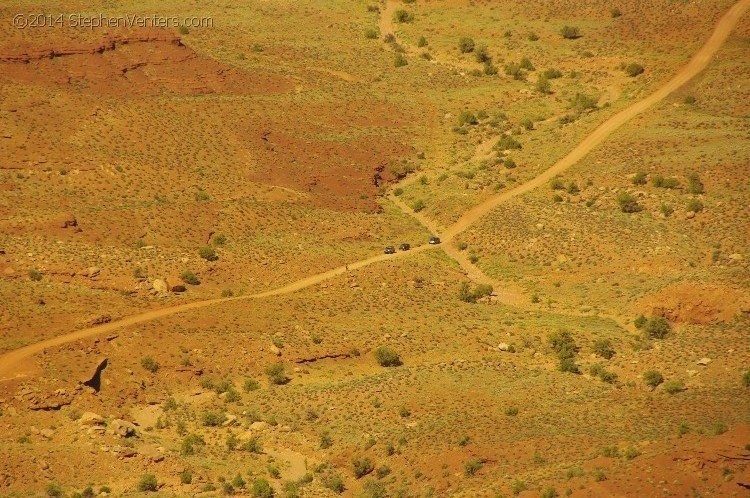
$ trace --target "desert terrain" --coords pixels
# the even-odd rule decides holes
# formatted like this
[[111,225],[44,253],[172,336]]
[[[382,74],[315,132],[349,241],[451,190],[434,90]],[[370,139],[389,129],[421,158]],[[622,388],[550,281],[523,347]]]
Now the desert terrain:
[[[750,491],[750,0],[431,1],[252,0],[244,2],[63,1],[9,0],[0,10],[0,496],[509,497],[741,497]],[[170,19],[167,25],[80,26],[80,19],[129,19]]]

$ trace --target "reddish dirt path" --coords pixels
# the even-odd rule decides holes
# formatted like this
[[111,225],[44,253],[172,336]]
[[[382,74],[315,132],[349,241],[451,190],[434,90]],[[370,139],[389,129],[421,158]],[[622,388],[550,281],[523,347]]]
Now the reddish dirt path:
[[[446,229],[441,235],[444,242],[448,242],[503,202],[545,184],[555,176],[571,167],[608,137],[613,132],[635,116],[641,113],[680,87],[703,70],[724,42],[740,18],[750,7],[750,0],[740,0],[721,18],[710,38],[686,66],[681,69],[670,81],[651,95],[620,112],[602,124],[567,155],[543,173],[526,183],[489,199],[469,210],[454,224]],[[262,298],[291,293],[322,282],[346,272],[345,267],[339,267],[323,273],[311,276],[270,291],[251,295],[195,302],[146,312],[103,325],[83,329],[11,351],[0,356],[0,381],[33,371],[32,356],[48,348],[117,330],[124,327],[154,320],[182,312],[237,300]],[[379,255],[349,264],[350,271],[376,263],[396,258],[400,258],[429,249],[434,246],[423,245],[414,248],[410,251],[389,255]],[[477,269],[456,250],[446,244],[443,248],[462,265],[467,272],[478,273]],[[401,207],[431,228],[435,228],[434,223],[418,213],[413,213],[401,203]],[[482,274],[476,276],[481,281],[488,281],[487,277]],[[386,15],[390,9],[386,3]]]

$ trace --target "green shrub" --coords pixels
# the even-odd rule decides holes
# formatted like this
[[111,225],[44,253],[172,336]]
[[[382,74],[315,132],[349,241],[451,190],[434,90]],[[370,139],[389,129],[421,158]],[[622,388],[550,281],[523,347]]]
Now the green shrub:
[[528,488],[527,484],[523,481],[518,479],[515,479],[512,484],[511,487],[512,491],[514,495],[518,495],[522,492],[528,489]]
[[35,269],[31,269],[28,274],[30,279],[33,281],[41,281],[43,277],[41,273],[37,270]]
[[379,31],[375,28],[370,27],[365,30],[365,37],[368,39],[377,39],[379,36]]
[[199,249],[199,256],[204,259],[208,261],[214,261],[218,259],[218,257],[213,247],[206,246]]
[[201,420],[204,426],[211,427],[215,427],[219,426],[226,420],[226,416],[223,412],[211,411],[207,411],[202,414]]
[[463,37],[459,39],[458,45],[460,53],[469,53],[473,51],[475,47],[474,39],[467,37]]
[[480,299],[491,295],[494,290],[492,286],[488,284],[478,284],[473,290],[468,282],[462,282],[462,283],[459,289],[459,298],[463,301],[469,303],[476,303]]
[[385,346],[381,346],[376,349],[374,353],[377,361],[380,366],[387,367],[394,367],[402,365],[402,362],[397,352],[390,348]]
[[548,78],[542,75],[537,78],[535,85],[535,91],[543,94],[547,94],[551,93],[551,85]]
[[543,76],[548,79],[556,79],[562,77],[562,72],[559,70],[555,68],[549,68],[542,73],[542,77]]
[[498,74],[498,70],[497,67],[490,62],[489,61],[484,63],[484,66],[483,71],[485,75],[490,76],[494,76]]
[[148,371],[152,373],[156,373],[159,367],[158,363],[150,356],[146,356],[141,359],[141,366]]
[[610,11],[612,18],[619,18],[622,14],[619,8],[615,7],[613,7]]
[[576,363],[574,357],[568,357],[564,358],[560,358],[558,367],[561,372],[571,373],[578,374],[580,373],[580,369]]
[[282,385],[288,383],[291,379],[286,375],[284,363],[277,363],[267,367],[265,371],[267,376],[270,383],[274,385]]
[[743,373],[742,378],[742,385],[745,387],[750,387],[750,370],[748,370]]
[[210,198],[209,194],[202,190],[198,190],[195,194],[195,199],[198,201],[208,201]]
[[643,66],[637,63],[629,63],[625,68],[625,73],[630,77],[634,77],[639,75],[643,73],[645,71],[644,70]]
[[63,496],[63,491],[60,485],[56,483],[49,483],[45,489],[47,496],[52,497],[59,497]]
[[660,211],[664,217],[669,217],[674,212],[674,208],[669,204],[663,202],[660,206]]
[[538,40],[539,38],[539,37],[536,33],[532,32],[530,32],[527,37],[528,40],[533,42]]
[[421,211],[426,207],[425,202],[421,199],[419,199],[412,203],[411,207],[414,212],[419,212]]
[[664,376],[657,370],[649,370],[643,373],[643,380],[648,387],[655,388],[664,381]]
[[258,436],[252,437],[240,446],[240,450],[254,454],[260,454],[263,452],[262,445]]
[[503,163],[506,169],[512,169],[516,168],[516,164],[514,160],[511,158],[509,157],[505,159]]
[[251,493],[254,498],[274,498],[274,490],[270,483],[266,479],[262,478],[256,478],[253,482]]
[[355,478],[359,479],[371,473],[375,469],[372,462],[367,456],[362,458],[358,458],[353,460],[353,467]]
[[398,67],[402,67],[408,65],[408,61],[404,54],[400,53],[396,53],[394,56],[394,66],[398,68]]
[[579,114],[587,110],[597,108],[597,99],[591,96],[584,94],[580,93],[576,93],[576,95],[571,99],[570,103],[570,107]]
[[550,188],[553,190],[561,190],[565,189],[564,183],[563,182],[561,178],[557,177],[554,177],[550,182]]
[[643,328],[647,322],[648,321],[646,317],[642,314],[641,313],[634,321],[634,326],[639,329]]
[[474,125],[478,124],[478,120],[474,113],[468,110],[464,110],[459,114],[458,118],[458,122],[459,126],[468,125]]
[[181,454],[184,456],[188,456],[193,455],[197,453],[197,447],[201,446],[205,446],[205,440],[201,436],[194,434],[188,434],[183,440],[181,444]]
[[492,58],[489,53],[488,46],[483,44],[476,47],[475,52],[475,58],[478,63],[482,63],[491,62]]
[[692,198],[688,200],[686,208],[689,212],[692,212],[697,213],[702,211],[704,207],[703,203],[699,200],[695,198]]
[[644,326],[644,329],[648,337],[654,339],[664,339],[668,335],[671,330],[671,327],[669,323],[665,318],[661,317],[651,317]]
[[404,9],[399,9],[394,12],[393,17],[394,22],[399,23],[409,23],[413,21],[414,17],[413,13],[410,12]]
[[622,212],[627,213],[635,213],[640,211],[642,209],[638,203],[636,198],[628,192],[623,191],[618,194],[617,198],[617,202]]
[[245,392],[249,392],[257,390],[260,386],[257,380],[249,378],[245,379],[244,383],[243,388]]
[[184,469],[180,474],[180,482],[183,484],[191,484],[192,482],[192,474],[190,470],[186,469]]
[[614,356],[615,352],[613,348],[609,339],[597,339],[594,344],[594,352],[599,356],[606,359],[610,359]]
[[343,480],[340,475],[330,472],[325,474],[321,478],[321,484],[326,488],[339,494],[343,493],[346,490]]
[[558,498],[559,494],[558,493],[554,487],[551,486],[547,488],[541,493],[540,498]]
[[580,37],[580,31],[578,27],[570,26],[567,25],[562,27],[560,33],[564,39],[576,39]]
[[645,172],[640,171],[636,173],[632,179],[632,183],[635,185],[645,185],[647,182],[647,176]]
[[199,278],[190,270],[186,270],[181,273],[180,277],[183,282],[190,285],[199,285],[201,282]]
[[638,449],[632,446],[630,446],[624,450],[623,455],[627,460],[631,460],[637,457],[641,454]]
[[504,412],[506,416],[515,416],[517,415],[519,411],[517,407],[507,407]]
[[464,465],[464,469],[465,475],[470,477],[475,475],[483,466],[482,460],[478,459],[473,459],[466,461]]
[[535,71],[535,68],[531,62],[527,57],[523,57],[520,62],[519,65],[520,68],[529,71]]
[[561,330],[551,333],[548,337],[548,341],[552,349],[559,358],[573,357],[577,351],[577,347],[571,333],[566,330]]
[[679,379],[674,379],[676,380],[671,380],[664,383],[663,388],[667,393],[671,394],[675,394],[685,390],[684,382]]
[[511,136],[507,135],[502,135],[501,137],[494,147],[497,150],[509,150],[520,149],[522,148],[521,144],[517,141]]
[[326,449],[331,447],[333,443],[333,441],[328,431],[325,431],[321,434],[320,439],[320,448],[322,449]]
[[138,491],[145,492],[150,492],[157,491],[158,487],[158,482],[156,476],[152,474],[144,474],[140,479],[138,485]]
[[696,173],[692,173],[688,175],[688,184],[686,189],[687,193],[696,195],[704,193],[704,186],[698,174]]
[[580,190],[576,182],[572,181],[568,184],[567,190],[568,194],[572,195],[576,195],[580,193]]
[[418,38],[417,46],[420,48],[422,48],[428,45],[428,43],[425,37],[424,36],[420,36],[419,40]]
[[399,415],[403,418],[407,418],[411,416],[411,410],[408,408],[403,406],[399,408]]
[[506,75],[511,76],[515,80],[525,80],[526,74],[522,70],[519,64],[513,63],[509,63],[504,66],[504,70]]

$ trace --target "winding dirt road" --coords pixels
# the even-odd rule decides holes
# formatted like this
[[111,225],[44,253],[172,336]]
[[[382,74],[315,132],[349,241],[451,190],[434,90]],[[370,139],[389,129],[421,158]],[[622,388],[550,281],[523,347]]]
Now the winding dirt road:
[[[469,210],[455,223],[440,234],[444,242],[448,242],[503,202],[545,184],[555,176],[571,167],[626,122],[655,104],[680,87],[703,70],[724,42],[740,18],[750,7],[750,0],[740,0],[721,18],[710,38],[686,66],[681,69],[669,82],[652,94],[615,115],[598,127],[567,155],[537,177],[513,189],[493,197]],[[30,360],[35,355],[49,348],[114,331],[128,326],[151,321],[186,311],[244,299],[258,299],[292,293],[345,273],[345,267],[339,267],[329,271],[308,277],[272,290],[250,295],[194,302],[142,313],[102,325],[83,329],[11,351],[0,356],[0,381],[15,377],[34,370]],[[414,248],[410,251],[389,255],[379,255],[349,264],[349,270],[355,270],[376,263],[405,257],[431,249],[436,246],[423,245]],[[450,256],[455,258],[468,273],[479,282],[490,280],[451,245],[443,244],[443,248]],[[436,227],[432,221],[410,209],[397,199],[400,208],[411,214],[436,234]],[[392,10],[387,3],[384,15],[389,27]]]

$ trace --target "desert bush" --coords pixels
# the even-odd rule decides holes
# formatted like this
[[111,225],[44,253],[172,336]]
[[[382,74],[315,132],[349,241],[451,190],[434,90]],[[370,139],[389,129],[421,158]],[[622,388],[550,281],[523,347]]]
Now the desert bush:
[[150,356],[146,356],[141,359],[141,366],[148,371],[155,374],[159,367],[158,363]]
[[326,488],[339,494],[343,493],[346,489],[343,480],[340,475],[330,472],[329,472],[321,476],[321,482],[322,486]]
[[750,387],[750,369],[749,369],[742,374],[742,385],[745,387]]
[[475,43],[473,39],[469,37],[463,37],[459,39],[458,46],[460,53],[469,53],[473,51],[475,47]]
[[357,458],[353,460],[353,467],[355,478],[359,479],[371,473],[375,469],[372,462],[367,456],[362,458]]
[[648,321],[646,317],[642,314],[641,313],[634,321],[634,326],[639,329],[643,328],[647,322]]
[[692,173],[688,175],[688,182],[686,192],[690,194],[694,194],[695,195],[704,193],[704,186],[698,174],[696,173]]
[[393,17],[394,22],[399,23],[409,23],[413,21],[414,17],[413,13],[410,12],[404,9],[399,9],[394,12]]
[[45,489],[47,496],[52,497],[59,497],[63,496],[63,492],[62,488],[59,484],[55,483],[49,483]]
[[411,410],[408,408],[404,406],[403,406],[399,408],[399,415],[403,418],[407,418],[411,416]]
[[373,479],[369,479],[364,482],[362,489],[362,493],[360,496],[363,498],[387,498],[390,496],[386,487],[382,482],[379,482]]
[[425,36],[420,36],[419,40],[418,38],[417,46],[420,48],[422,48],[428,45],[427,38],[426,40]]
[[644,324],[644,330],[648,338],[657,339],[664,339],[668,335],[671,330],[671,327],[668,321],[662,317],[652,317]]
[[513,63],[507,63],[504,67],[505,74],[512,77],[515,80],[525,80],[526,76],[519,64]]
[[194,455],[197,451],[197,446],[205,446],[205,440],[201,436],[194,434],[188,434],[183,440],[181,444],[181,455],[187,456]]
[[517,141],[511,136],[507,135],[502,135],[494,147],[495,149],[500,151],[509,150],[516,150],[522,148],[521,144]]
[[578,113],[581,113],[587,110],[597,108],[597,99],[591,96],[581,93],[576,93],[576,95],[571,99],[570,104],[571,109],[572,109]]
[[529,71],[535,71],[535,68],[531,62],[527,57],[523,57],[520,61],[518,66],[522,69]]
[[492,58],[489,53],[487,45],[483,44],[476,47],[475,52],[475,57],[477,62],[482,63],[491,62]]
[[645,185],[647,182],[647,176],[645,172],[641,171],[640,171],[636,173],[632,179],[632,183],[635,185]]
[[262,445],[260,441],[259,437],[255,436],[248,440],[240,446],[240,450],[250,453],[255,454],[260,454],[263,452]]
[[636,198],[628,192],[623,191],[618,194],[617,198],[617,202],[622,212],[627,213],[635,213],[640,211],[642,209],[638,203]]
[[513,169],[517,166],[515,162],[512,158],[509,157],[505,159],[503,163],[506,169]]
[[678,379],[668,381],[663,384],[663,389],[669,394],[675,394],[681,392],[685,390],[684,381]]
[[365,37],[368,39],[376,39],[379,37],[379,33],[377,29],[375,28],[370,27],[365,30]]
[[468,110],[464,110],[459,114],[458,118],[458,122],[459,126],[468,125],[475,125],[479,122],[475,114]]
[[140,479],[138,485],[138,491],[145,492],[150,492],[157,491],[158,487],[158,482],[156,476],[152,474],[144,474]]
[[402,365],[402,362],[397,352],[394,350],[386,346],[381,346],[376,349],[374,353],[376,359],[379,365],[385,367],[394,367]]
[[484,66],[483,71],[485,75],[490,76],[494,76],[498,74],[498,70],[496,66],[490,62],[488,61],[483,64],[485,65]]
[[186,270],[181,273],[180,277],[183,282],[192,285],[199,285],[201,282],[199,278],[190,270]]
[[704,207],[703,203],[698,199],[694,198],[692,198],[687,201],[686,209],[690,212],[692,212],[697,213],[702,211]]
[[578,27],[565,25],[561,28],[560,35],[565,39],[576,39],[580,37],[580,31]]
[[669,204],[665,203],[662,203],[659,209],[661,213],[665,217],[669,217],[674,212],[674,208]]
[[408,61],[404,54],[400,53],[396,53],[394,56],[394,67],[399,68],[397,67],[402,67],[408,65]]
[[504,412],[505,415],[508,416],[515,416],[517,415],[519,411],[517,407],[507,407]]
[[528,489],[528,487],[524,480],[515,479],[511,485],[511,489],[514,495],[518,495],[522,492]]
[[253,482],[251,491],[254,498],[274,498],[274,490],[270,483],[266,479],[262,478],[256,478]]
[[643,73],[645,71],[644,70],[643,66],[637,63],[629,63],[625,68],[625,73],[630,77],[634,77],[639,75]]
[[540,498],[558,498],[559,494],[558,493],[554,487],[550,486],[551,487],[548,487],[541,493]]
[[568,184],[567,189],[567,193],[571,195],[576,195],[580,193],[580,189],[575,181],[572,181]]
[[210,198],[209,194],[202,190],[198,190],[195,194],[195,199],[198,201],[206,201],[210,200]]
[[631,460],[637,457],[641,454],[638,449],[632,446],[630,446],[624,450],[623,455],[627,460]]
[[548,79],[554,79],[562,77],[562,72],[559,70],[555,68],[549,68],[542,73],[542,77],[543,76]]
[[328,431],[325,431],[321,434],[320,439],[320,448],[322,449],[326,449],[331,447],[333,443],[333,441]]
[[28,274],[31,281],[41,281],[43,277],[41,273],[37,270],[35,269],[31,269]]
[[218,257],[213,247],[206,246],[199,249],[199,256],[204,259],[208,261],[214,261],[218,259]]
[[209,427],[215,427],[219,426],[226,420],[226,416],[223,412],[217,411],[207,411],[202,414],[201,419],[204,426]]
[[533,42],[538,40],[539,38],[539,36],[535,33],[533,32],[529,32],[527,38],[528,40]]
[[244,383],[243,388],[245,392],[249,392],[257,390],[260,386],[257,380],[249,378],[245,379]]
[[565,187],[562,179],[558,177],[554,177],[550,182],[550,188],[553,190],[563,190]]
[[612,18],[617,18],[621,16],[622,14],[619,8],[615,7],[613,7],[610,11]]
[[183,484],[191,484],[192,482],[192,474],[190,470],[188,469],[184,469],[180,474],[180,482]]
[[599,356],[606,359],[610,359],[614,356],[615,352],[613,348],[609,339],[599,339],[594,342],[594,352]]
[[548,78],[542,75],[537,78],[535,85],[535,91],[543,94],[547,94],[551,93],[551,84]]
[[465,462],[464,467],[464,471],[465,475],[470,477],[475,475],[483,466],[483,462],[479,459],[472,459]]
[[285,367],[283,363],[277,363],[267,367],[265,371],[266,374],[270,383],[274,385],[282,385],[287,383],[291,380],[286,374]]
[[534,123],[532,119],[528,118],[525,118],[521,120],[520,125],[524,128],[529,131],[534,129]]
[[468,282],[463,282],[459,289],[459,298],[463,301],[469,303],[475,303],[482,298],[491,295],[494,289],[490,284],[478,284],[473,290]]

